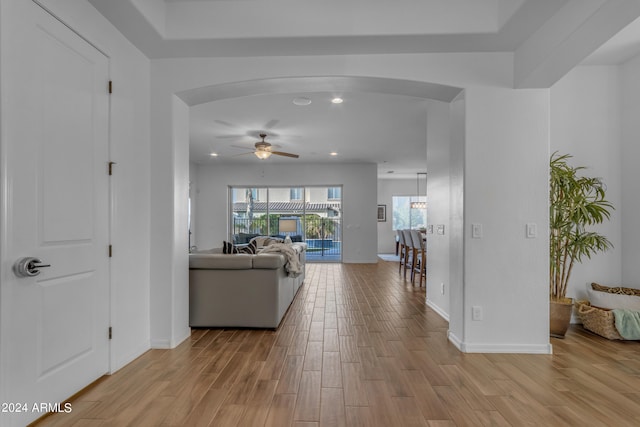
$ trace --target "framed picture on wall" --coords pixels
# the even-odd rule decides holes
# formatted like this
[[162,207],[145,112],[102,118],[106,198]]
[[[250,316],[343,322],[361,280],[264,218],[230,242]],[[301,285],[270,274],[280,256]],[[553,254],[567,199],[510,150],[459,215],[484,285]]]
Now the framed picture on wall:
[[377,216],[378,222],[386,222],[386,205],[378,205],[377,208]]

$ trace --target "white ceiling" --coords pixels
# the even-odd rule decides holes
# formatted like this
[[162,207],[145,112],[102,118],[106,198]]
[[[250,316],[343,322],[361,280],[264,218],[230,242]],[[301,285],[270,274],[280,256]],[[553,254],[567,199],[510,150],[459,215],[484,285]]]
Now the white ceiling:
[[[149,58],[366,54],[445,52],[514,52],[539,30],[556,14],[566,14],[578,7],[575,0],[329,0],[319,2],[313,0],[88,0]],[[277,145],[276,150],[300,154],[299,159],[272,156],[267,162],[370,162],[377,163],[380,178],[412,177],[426,169],[426,141],[427,107],[430,100],[420,97],[386,94],[382,91],[342,91],[343,104],[335,105],[328,102],[335,92],[327,90],[306,92],[293,87],[290,93],[244,96],[203,103],[191,101],[191,159],[197,163],[212,164],[217,162],[260,163],[254,155],[235,156],[251,150],[261,132],[267,133],[267,142]],[[584,64],[608,64],[626,61],[640,52],[640,22],[634,22],[585,60]],[[296,97],[307,97],[313,101],[309,106],[296,106],[291,101]],[[329,157],[329,151],[339,152],[337,157]],[[220,154],[215,159],[210,156],[211,151]]]
[[513,51],[519,46],[570,0],[296,0],[88,0],[130,40],[150,58],[184,57],[303,55],[447,52],[460,52]]
[[[299,154],[299,159],[275,156],[263,161],[283,163],[360,163],[365,162],[378,164],[380,174],[389,175],[387,171],[394,171],[393,177],[415,177],[416,171],[424,171],[426,167],[426,123],[428,103],[433,101],[418,97],[360,92],[343,93],[344,102],[340,105],[331,103],[333,94],[326,92],[313,92],[254,96],[228,99],[194,106],[190,111],[191,133],[191,160],[203,164],[214,164],[218,162],[247,163],[257,164],[262,161],[253,155],[236,156],[251,151],[263,132],[268,135],[266,140],[275,145],[275,150]],[[313,101],[309,106],[297,106],[292,101],[298,97],[305,97]],[[330,156],[329,152],[337,152],[338,156]],[[218,153],[218,157],[211,157],[212,152]]]

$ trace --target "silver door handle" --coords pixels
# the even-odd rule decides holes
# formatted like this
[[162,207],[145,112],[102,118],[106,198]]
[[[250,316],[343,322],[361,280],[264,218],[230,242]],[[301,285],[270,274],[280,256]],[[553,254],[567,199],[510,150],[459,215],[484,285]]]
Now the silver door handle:
[[40,274],[40,268],[50,267],[50,264],[42,264],[42,260],[38,258],[34,257],[24,257],[15,262],[13,266],[14,273],[19,277],[31,277],[36,276]]

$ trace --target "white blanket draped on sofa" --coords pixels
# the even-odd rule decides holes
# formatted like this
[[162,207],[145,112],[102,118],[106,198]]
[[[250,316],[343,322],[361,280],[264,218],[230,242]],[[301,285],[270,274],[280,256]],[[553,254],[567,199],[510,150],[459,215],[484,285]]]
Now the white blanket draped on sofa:
[[290,244],[280,243],[272,243],[269,245],[258,251],[261,253],[281,253],[286,256],[287,262],[285,265],[285,269],[290,277],[295,277],[299,276],[302,272],[303,267],[299,260],[299,254],[294,250]]

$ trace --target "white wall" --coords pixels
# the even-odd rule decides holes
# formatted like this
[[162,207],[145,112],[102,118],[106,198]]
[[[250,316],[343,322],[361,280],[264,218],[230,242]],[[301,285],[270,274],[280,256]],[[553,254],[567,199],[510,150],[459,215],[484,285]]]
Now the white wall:
[[[460,347],[470,352],[490,352],[497,351],[543,353],[550,352],[548,316],[548,185],[549,89],[518,90],[473,87],[465,91],[466,106],[464,164],[464,344]],[[538,238],[530,239],[525,238],[525,226],[528,222],[538,224]],[[483,238],[471,238],[471,224],[482,224]],[[483,320],[472,320],[471,313],[474,306],[483,310]]]
[[464,216],[464,171],[466,127],[465,120],[466,104],[463,92],[450,104],[450,121],[449,182],[450,189],[449,198],[449,205],[450,209],[449,216],[450,225],[449,230],[449,240],[450,244],[449,253],[449,330],[448,335],[450,340],[460,347],[465,342],[464,331],[465,327],[464,270],[464,235],[465,231]]
[[[180,98],[174,97],[172,106],[174,151],[173,156],[174,161],[173,190],[174,206],[182,206],[183,208],[174,211],[172,245],[174,263],[170,265],[172,269],[173,283],[188,283],[189,268],[188,259],[188,212],[187,208],[189,195],[189,108]],[[172,348],[184,340],[190,335],[189,318],[189,292],[188,287],[177,286],[172,289],[168,306],[161,307],[169,310],[164,312],[163,316],[170,318],[171,325],[168,346]],[[158,339],[159,334],[151,338]]]
[[[457,251],[464,244],[463,270],[450,278],[465,281],[458,290],[463,296],[452,293],[450,314],[460,307],[452,336],[458,339],[457,345],[465,351],[506,351],[549,352],[547,283],[548,249],[545,232],[548,227],[547,198],[547,165],[549,150],[549,107],[548,90],[513,90],[513,55],[497,53],[469,54],[437,54],[426,54],[237,58],[193,58],[152,60],[152,97],[151,122],[153,146],[165,152],[173,143],[167,123],[171,123],[171,95],[215,85],[269,78],[323,76],[358,76],[400,79],[449,85],[465,89],[464,205],[465,209],[463,235],[451,236],[465,241],[454,244]],[[173,217],[163,216],[165,212],[183,208],[160,198],[153,209],[164,213],[152,218],[154,233],[173,223]],[[473,242],[467,236],[471,222],[485,223],[485,239]],[[525,222],[537,222],[542,238],[523,239]],[[161,166],[152,181],[155,186],[172,185],[163,175],[172,174],[172,169]],[[473,305],[483,306],[485,320],[472,322],[467,315]],[[186,287],[187,283],[170,283],[170,277],[164,276],[156,286],[168,288]],[[169,254],[159,251],[152,261],[166,264],[174,262]],[[371,208],[374,213],[376,196],[374,191]],[[378,234],[375,226],[370,232],[373,237]],[[522,310],[522,301],[527,301],[526,308]],[[455,192],[461,188],[456,180]],[[375,240],[371,247],[377,249]]]
[[198,166],[196,163],[190,162],[189,165],[189,196],[191,200],[191,214],[190,218],[191,224],[191,236],[190,247],[196,245],[195,240],[195,235],[197,234],[196,227],[197,198],[199,192],[199,188],[197,180],[197,174]]
[[628,287],[640,288],[640,226],[637,221],[640,216],[640,168],[637,163],[640,158],[640,105],[640,56],[620,67],[621,109],[621,173],[621,193],[622,203],[618,210],[621,220],[622,233],[620,246],[621,252],[621,283]]
[[417,183],[415,179],[401,179],[386,178],[378,180],[378,204],[382,204],[386,205],[386,210],[387,220],[384,222],[378,222],[378,253],[383,254],[395,254],[396,231],[392,229],[393,222],[392,219],[393,212],[392,207],[392,196],[415,196],[417,189]]
[[[152,127],[151,136],[154,143],[150,154],[151,160],[151,203],[152,213],[150,217],[151,239],[151,257],[152,261],[150,302],[151,330],[151,346],[155,348],[173,348],[189,336],[188,317],[188,237],[187,220],[189,165],[188,143],[189,121],[189,109],[178,97],[171,95],[165,97],[153,91],[151,95],[152,104],[160,106],[168,112],[167,121]],[[169,138],[170,144],[158,144],[159,135]],[[156,96],[162,97],[162,102],[157,101]]]
[[[447,320],[449,319],[450,293],[450,238],[451,234],[450,211],[450,156],[451,136],[450,104],[431,100],[428,105],[427,114],[427,214],[428,224],[433,226],[435,233],[427,235],[427,304]],[[436,232],[438,224],[444,225],[445,234],[441,235]]]
[[204,249],[222,246],[223,240],[228,240],[229,209],[228,204],[228,186],[249,186],[257,184],[268,186],[296,186],[319,185],[334,186],[343,185],[342,197],[343,227],[343,263],[377,263],[377,214],[377,166],[373,164],[351,164],[319,165],[295,163],[285,166],[264,161],[255,166],[240,167],[225,165],[199,165],[197,175],[199,190],[197,197],[196,228],[197,228],[196,243],[198,247]]
[[570,280],[567,296],[575,298],[586,298],[586,286],[593,282],[609,285],[619,286],[621,281],[622,255],[622,188],[621,173],[622,167],[621,144],[620,91],[618,66],[582,66],[574,69],[551,88],[551,151],[574,156],[568,163],[577,166],[585,166],[584,175],[602,177],[607,187],[607,198],[615,207],[611,219],[594,229],[608,237],[614,245],[614,249],[596,255],[574,266]]
[[[44,0],[40,1],[60,19],[101,50],[109,57],[110,77],[114,83],[114,91],[111,97],[110,122],[110,153],[112,161],[116,162],[111,180],[112,194],[112,226],[111,233],[114,250],[111,262],[112,303],[112,325],[114,333],[111,348],[112,369],[117,370],[141,354],[149,348],[149,293],[150,289],[149,222],[150,211],[149,150],[149,128],[150,62],[102,16],[84,0]],[[25,0],[7,0],[20,3]]]

